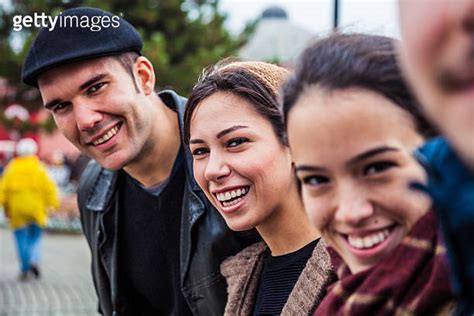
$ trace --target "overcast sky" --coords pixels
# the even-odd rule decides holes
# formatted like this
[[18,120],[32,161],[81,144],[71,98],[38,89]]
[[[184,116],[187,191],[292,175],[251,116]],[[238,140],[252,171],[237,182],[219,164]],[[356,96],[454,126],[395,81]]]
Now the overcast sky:
[[[220,7],[222,11],[228,13],[227,27],[233,32],[237,33],[242,30],[246,22],[254,19],[260,15],[263,10],[270,6],[275,5],[282,7],[287,13],[291,21],[317,34],[327,32],[332,28],[333,18],[333,0],[221,0]],[[397,37],[399,37],[398,22],[397,0],[339,0],[340,6],[340,24],[345,30],[365,32],[380,34]]]

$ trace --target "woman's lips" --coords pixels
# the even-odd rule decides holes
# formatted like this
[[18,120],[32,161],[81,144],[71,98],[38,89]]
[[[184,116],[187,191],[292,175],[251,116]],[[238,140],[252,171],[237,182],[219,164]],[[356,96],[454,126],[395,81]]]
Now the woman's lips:
[[250,186],[244,186],[226,191],[215,193],[214,195],[218,201],[221,210],[225,213],[229,213],[234,211],[240,208],[244,202],[248,193],[250,189]]
[[376,230],[366,234],[362,236],[354,234],[347,235],[343,235],[347,245],[350,252],[357,257],[366,258],[374,257],[382,253],[395,242],[399,242],[396,239],[397,233],[399,230],[397,225],[393,225],[391,226]]
[[390,233],[390,230],[387,228],[380,231],[375,232],[362,237],[349,235],[347,239],[348,243],[353,247],[359,249],[367,249],[377,245],[381,243],[386,240]]

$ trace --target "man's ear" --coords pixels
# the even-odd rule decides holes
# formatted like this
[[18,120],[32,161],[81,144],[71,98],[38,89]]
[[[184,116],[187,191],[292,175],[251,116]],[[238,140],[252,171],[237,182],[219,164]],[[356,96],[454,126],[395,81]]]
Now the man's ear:
[[134,69],[136,77],[137,83],[142,91],[147,95],[154,93],[155,81],[155,75],[152,63],[151,64],[150,60],[143,56],[139,56],[136,60],[134,64]]

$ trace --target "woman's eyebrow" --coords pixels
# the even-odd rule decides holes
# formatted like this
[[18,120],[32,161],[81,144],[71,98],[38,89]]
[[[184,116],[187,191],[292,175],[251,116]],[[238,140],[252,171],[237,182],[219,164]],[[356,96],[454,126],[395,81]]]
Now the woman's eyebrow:
[[190,139],[189,143],[192,144],[200,144],[205,142],[201,139]]
[[244,128],[248,128],[248,126],[240,125],[236,125],[229,128],[223,130],[218,133],[217,134],[216,136],[218,139],[236,130]]
[[[240,125],[236,125],[229,128],[223,130],[217,133],[216,137],[217,139],[221,138],[227,134],[239,129],[248,128],[248,126]],[[192,144],[196,144],[203,143],[205,142],[201,139],[190,139],[189,143]]]
[[359,154],[349,160],[346,164],[348,165],[352,165],[377,155],[390,151],[399,151],[399,149],[395,147],[385,146],[380,146],[382,147],[378,147],[370,149]]
[[322,167],[321,167],[313,165],[295,165],[295,172],[307,171],[314,172],[320,172],[326,170]]

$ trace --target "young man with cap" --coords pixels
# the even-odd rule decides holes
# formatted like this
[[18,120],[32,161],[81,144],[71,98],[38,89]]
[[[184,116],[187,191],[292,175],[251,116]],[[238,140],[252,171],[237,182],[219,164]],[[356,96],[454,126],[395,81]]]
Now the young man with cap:
[[452,272],[453,288],[460,298],[457,314],[470,315],[474,314],[474,0],[415,0],[400,0],[400,22],[402,34],[401,57],[402,65],[407,76],[422,104],[427,115],[439,128],[447,140],[439,139],[429,142],[417,153],[430,175],[430,183],[421,189],[428,192],[432,198],[443,230]]
[[[218,271],[221,261],[254,241],[252,236],[231,232],[200,191],[192,176],[192,159],[186,146],[182,145],[182,122],[186,100],[172,91],[154,92],[155,76],[153,67],[149,60],[140,54],[142,42],[136,30],[120,17],[118,27],[112,26],[95,31],[80,25],[41,30],[32,45],[23,66],[22,78],[25,83],[39,88],[45,107],[51,111],[59,129],[80,151],[93,159],[82,176],[78,196],[83,229],[92,252],[92,272],[101,312],[108,315],[219,315],[223,313],[226,300],[226,283]],[[109,13],[95,8],[74,8],[62,12],[62,19],[76,17],[80,20],[118,19]]]

